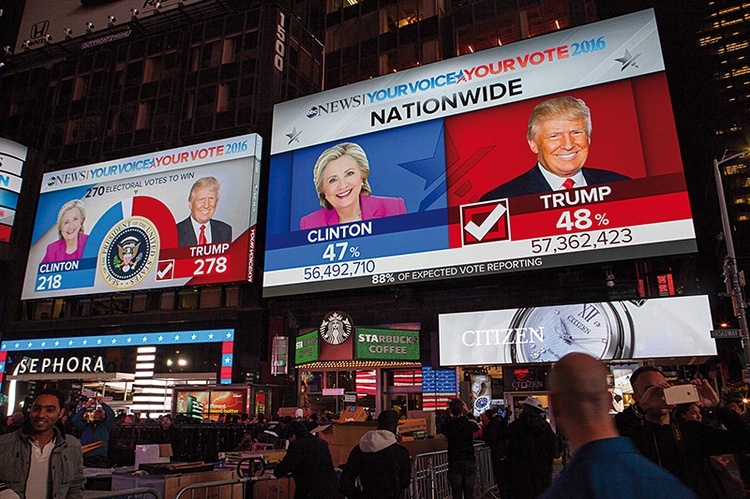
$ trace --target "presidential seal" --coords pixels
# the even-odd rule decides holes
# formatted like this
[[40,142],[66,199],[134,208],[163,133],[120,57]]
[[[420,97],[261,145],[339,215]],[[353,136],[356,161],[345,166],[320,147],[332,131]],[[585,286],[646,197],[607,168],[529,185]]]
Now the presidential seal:
[[154,266],[158,252],[158,244],[157,231],[148,219],[137,217],[132,217],[116,224],[105,237],[99,255],[99,268],[104,281],[114,289],[126,289],[137,285],[146,277]]
[[321,338],[326,342],[333,345],[338,345],[346,341],[351,335],[353,327],[353,320],[344,312],[338,311],[334,311],[325,316],[319,328]]

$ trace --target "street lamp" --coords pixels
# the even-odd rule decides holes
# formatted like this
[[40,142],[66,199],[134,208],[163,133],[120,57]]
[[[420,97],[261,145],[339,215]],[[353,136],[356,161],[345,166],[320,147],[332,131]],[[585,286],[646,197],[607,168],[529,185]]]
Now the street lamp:
[[723,164],[750,154],[750,149],[727,157],[726,150],[720,160],[713,160],[715,178],[717,187],[721,217],[727,253],[723,267],[724,276],[728,293],[731,297],[735,316],[738,320],[745,361],[745,368],[742,373],[744,382],[750,382],[750,369],[747,368],[750,361],[750,331],[746,311],[747,306],[744,296],[744,276],[738,271],[735,248],[733,241],[731,225],[728,213],[720,168]]

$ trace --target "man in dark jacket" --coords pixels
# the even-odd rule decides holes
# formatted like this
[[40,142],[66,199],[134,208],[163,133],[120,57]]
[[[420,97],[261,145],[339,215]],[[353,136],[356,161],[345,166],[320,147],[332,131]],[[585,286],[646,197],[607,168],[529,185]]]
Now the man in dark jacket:
[[[349,456],[340,480],[339,490],[347,497],[355,497],[367,499],[398,499],[401,495],[402,491],[408,487],[411,479],[411,460],[407,449],[397,443],[396,434],[399,418],[399,414],[392,410],[381,411],[377,421],[377,430],[372,430],[363,435],[358,445],[354,447]],[[356,491],[355,482],[359,476],[362,487],[361,491]]]
[[454,499],[461,499],[462,495],[466,499],[473,499],[476,473],[476,466],[473,442],[473,434],[479,430],[477,423],[466,416],[469,410],[461,399],[456,398],[450,401],[449,408],[451,417],[445,423],[442,428],[442,433],[446,436],[448,443],[448,479]]
[[498,417],[492,409],[486,411],[481,415],[482,425],[482,438],[487,446],[491,448],[491,456],[495,481],[500,493],[500,497],[503,499],[508,495],[505,489],[505,465],[508,442],[508,426],[507,419]]
[[700,498],[727,497],[727,492],[718,478],[706,465],[707,458],[712,455],[750,452],[750,426],[737,414],[723,406],[717,394],[706,380],[694,382],[703,408],[714,409],[726,430],[714,428],[697,421],[683,421],[677,424],[672,421],[670,411],[672,406],[667,405],[664,399],[664,389],[670,386],[659,370],[652,366],[643,366],[635,371],[630,378],[635,403],[614,418],[621,436],[629,436],[637,448],[650,459],[665,468],[698,494]]
[[558,438],[543,415],[544,409],[540,400],[535,397],[527,397],[521,402],[522,412],[508,427],[507,491],[509,499],[529,499],[538,497],[551,484],[553,460],[560,455],[556,450]]
[[339,498],[336,485],[336,476],[327,442],[310,434],[305,424],[299,421],[292,421],[287,427],[287,439],[291,442],[282,461],[274,469],[274,474],[277,478],[291,474],[295,483],[295,499],[318,499]]
[[[88,452],[84,458],[85,463],[87,466],[104,468],[109,466],[108,455],[108,446],[111,429],[113,425],[115,416],[114,412],[108,405],[104,403],[101,396],[95,399],[91,399],[71,418],[71,422],[81,433],[80,441],[82,445],[86,445],[101,441],[103,442],[103,446]],[[82,417],[86,411],[96,406],[97,402],[101,406],[94,411],[91,422],[85,422]]]

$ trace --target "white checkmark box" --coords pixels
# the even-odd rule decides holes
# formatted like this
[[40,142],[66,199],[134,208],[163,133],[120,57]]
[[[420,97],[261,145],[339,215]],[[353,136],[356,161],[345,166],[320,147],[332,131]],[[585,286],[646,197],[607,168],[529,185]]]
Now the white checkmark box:
[[464,229],[480,242],[485,237],[493,226],[504,216],[508,209],[502,204],[498,204],[482,223],[478,225],[472,220],[465,225]]

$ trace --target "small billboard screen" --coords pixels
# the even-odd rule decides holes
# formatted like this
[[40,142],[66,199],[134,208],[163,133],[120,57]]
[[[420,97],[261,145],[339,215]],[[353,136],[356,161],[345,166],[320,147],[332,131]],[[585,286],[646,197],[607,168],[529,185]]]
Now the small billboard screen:
[[445,366],[502,364],[555,363],[568,353],[581,352],[606,361],[618,360],[690,357],[703,357],[716,355],[716,345],[710,334],[712,323],[708,297],[702,296],[660,298],[643,300],[582,303],[439,315],[440,365]]
[[0,138],[0,242],[10,243],[11,234],[15,219],[22,183],[22,173],[28,150],[25,146],[6,139]]
[[214,284],[238,281],[253,281],[255,236],[261,147],[260,136],[253,134],[48,173],[43,178],[24,284],[23,299],[29,299],[190,285]]
[[388,75],[277,105],[274,112],[263,296],[277,296],[320,291],[388,285],[695,252],[695,236],[654,14],[648,10]]

